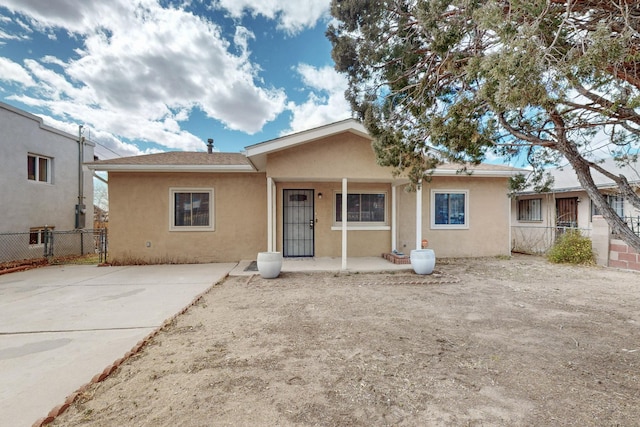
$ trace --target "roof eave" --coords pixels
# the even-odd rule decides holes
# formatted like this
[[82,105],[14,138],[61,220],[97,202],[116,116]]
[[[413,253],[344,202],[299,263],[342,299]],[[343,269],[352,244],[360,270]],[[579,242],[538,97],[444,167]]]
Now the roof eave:
[[[524,196],[534,195],[539,194],[555,194],[560,193],[583,192],[587,191],[582,187],[579,186],[575,187],[565,187],[553,189],[549,191],[545,192],[538,192],[531,190],[522,191],[517,193],[517,195]],[[595,186],[599,190],[615,190],[619,187],[613,183],[608,183],[604,184],[599,184]],[[640,186],[640,182],[638,183],[630,183],[631,187],[635,185]]]
[[456,170],[449,170],[435,169],[431,175],[434,176],[445,176],[449,177],[458,176],[467,176],[474,177],[472,176],[488,177],[507,178],[512,177],[517,175],[521,171],[515,170],[511,171],[505,170],[506,171],[484,170],[477,170],[469,169],[469,172],[459,172]]
[[92,164],[90,163],[86,165],[90,170],[112,172],[196,172],[256,172],[257,170],[250,165],[141,165],[107,164]]

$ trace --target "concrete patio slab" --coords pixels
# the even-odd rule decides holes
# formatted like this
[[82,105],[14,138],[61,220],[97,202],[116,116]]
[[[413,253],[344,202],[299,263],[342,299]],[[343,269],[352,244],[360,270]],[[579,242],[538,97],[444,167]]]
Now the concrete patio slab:
[[[342,272],[346,273],[365,272],[406,271],[412,270],[411,264],[395,264],[381,257],[356,257],[347,259],[347,269],[342,271],[342,258],[338,257],[309,257],[305,258],[284,258],[281,272]],[[258,274],[257,270],[247,270],[252,261],[248,260],[242,260],[230,273],[231,276],[238,276]]]

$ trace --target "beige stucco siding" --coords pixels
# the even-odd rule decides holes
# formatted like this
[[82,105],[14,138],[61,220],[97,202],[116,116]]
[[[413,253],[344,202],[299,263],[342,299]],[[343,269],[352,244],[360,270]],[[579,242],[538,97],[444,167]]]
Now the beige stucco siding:
[[[510,255],[509,220],[509,200],[507,196],[507,178],[487,178],[472,175],[468,177],[434,177],[432,181],[423,185],[422,226],[422,237],[428,240],[430,249],[434,249],[437,257],[472,257],[506,255]],[[434,229],[431,225],[431,190],[468,190],[468,229]],[[408,254],[416,245],[415,223],[416,205],[416,193],[404,191],[403,186],[397,189],[398,199],[398,249]]]
[[[512,250],[520,252],[531,253],[545,253],[552,244],[555,234],[553,230],[555,226],[555,199],[554,195],[550,193],[544,194],[535,194],[515,197],[510,200],[512,206],[511,213],[511,230],[512,228],[511,244]],[[534,200],[540,199],[541,220],[518,220],[518,200]]]
[[[110,172],[109,177],[110,202],[109,255],[112,262],[132,262],[140,260],[146,262],[225,262],[256,258],[257,252],[266,250],[266,178],[264,174],[169,173],[140,173]],[[170,231],[170,188],[212,188],[214,201],[214,231]]]
[[[283,236],[282,230],[283,220],[283,202],[282,197],[284,189],[309,189],[314,190],[314,208],[316,221],[314,231],[315,257],[340,257],[342,253],[342,233],[335,221],[335,204],[336,194],[342,192],[342,182],[278,182],[276,188],[276,204],[277,250],[282,252]],[[390,214],[391,208],[391,188],[389,183],[361,183],[353,182],[348,185],[348,193],[373,192],[386,194],[387,203],[385,215],[387,230],[369,230],[357,229],[357,223],[348,231],[347,242],[348,257],[378,256],[391,250]],[[322,198],[317,197],[322,192]]]
[[301,179],[312,180],[349,178],[367,180],[391,180],[391,170],[377,165],[375,157],[370,140],[350,133],[344,133],[321,140],[312,142],[282,151],[272,153],[268,155],[267,170],[267,175],[281,179]]

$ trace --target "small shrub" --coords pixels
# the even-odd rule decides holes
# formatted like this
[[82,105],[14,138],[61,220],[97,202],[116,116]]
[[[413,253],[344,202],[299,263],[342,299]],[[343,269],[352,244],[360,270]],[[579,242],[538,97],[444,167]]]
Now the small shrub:
[[556,263],[589,264],[594,264],[594,254],[592,248],[591,240],[587,237],[582,236],[579,230],[568,229],[558,240],[549,251],[548,256],[549,261]]

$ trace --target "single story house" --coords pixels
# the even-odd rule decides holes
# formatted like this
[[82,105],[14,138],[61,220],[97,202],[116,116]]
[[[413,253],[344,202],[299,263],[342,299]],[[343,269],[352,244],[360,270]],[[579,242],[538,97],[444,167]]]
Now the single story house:
[[[543,193],[528,191],[520,192],[512,201],[512,233],[514,250],[532,253],[543,253],[551,247],[557,235],[567,228],[579,228],[585,236],[591,236],[594,216],[601,215],[587,194],[582,188],[573,169],[568,166],[561,168],[553,168],[548,171],[554,180],[551,191]],[[596,185],[619,216],[624,218],[637,230],[640,212],[619,194],[616,184],[612,180],[597,172],[593,172],[592,176]],[[640,191],[640,178],[638,165],[620,167],[610,158],[603,161],[602,166],[618,175],[622,174],[627,178],[630,184]]]
[[467,257],[509,255],[511,247],[508,179],[519,171],[510,167],[483,164],[473,168],[473,174],[460,174],[456,166],[442,165],[417,192],[405,191],[408,180],[377,164],[370,137],[362,123],[349,119],[250,146],[242,153],[198,152],[170,152],[98,161],[88,164],[89,169],[108,172],[109,190],[109,256],[113,262],[224,262],[255,259],[259,251],[281,251],[284,257],[341,257],[345,269],[347,257],[379,256],[396,250],[407,254],[425,238],[438,257]]

